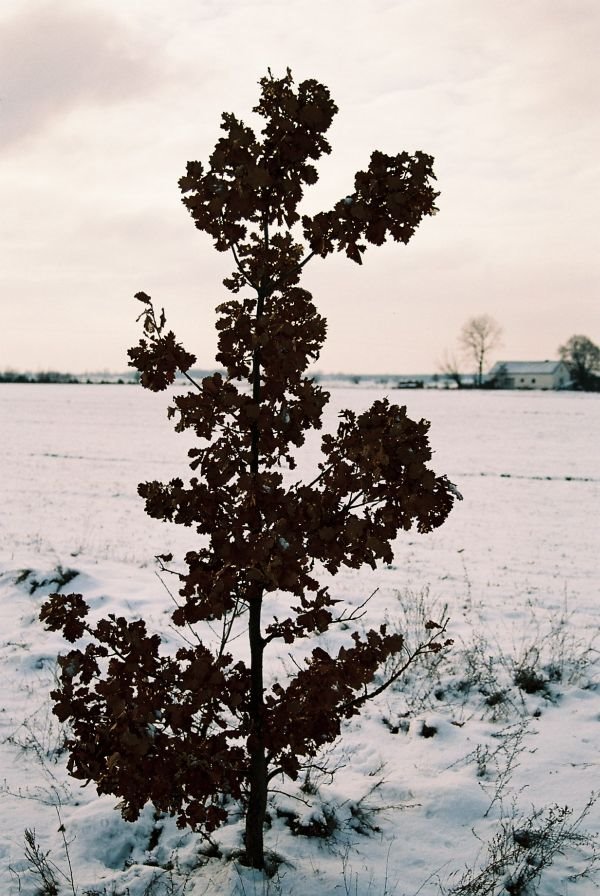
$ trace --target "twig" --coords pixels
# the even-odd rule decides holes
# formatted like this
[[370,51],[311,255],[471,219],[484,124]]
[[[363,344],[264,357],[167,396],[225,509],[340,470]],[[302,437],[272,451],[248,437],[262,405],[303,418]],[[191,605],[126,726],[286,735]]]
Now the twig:
[[65,834],[65,828],[60,813],[58,804],[55,808],[59,822],[59,826],[58,830],[61,834],[65,850],[66,857],[69,869],[69,881],[73,895],[73,896],[77,896],[74,881],[73,871],[68,844]]

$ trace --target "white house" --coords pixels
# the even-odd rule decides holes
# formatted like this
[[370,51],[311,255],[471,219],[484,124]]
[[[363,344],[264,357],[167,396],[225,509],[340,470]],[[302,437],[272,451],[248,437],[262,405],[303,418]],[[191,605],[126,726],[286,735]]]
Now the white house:
[[569,370],[563,361],[550,361],[546,360],[522,362],[509,361],[497,362],[489,372],[487,376],[487,381],[494,380],[497,388],[514,389],[530,389],[553,390],[567,388],[571,381]]

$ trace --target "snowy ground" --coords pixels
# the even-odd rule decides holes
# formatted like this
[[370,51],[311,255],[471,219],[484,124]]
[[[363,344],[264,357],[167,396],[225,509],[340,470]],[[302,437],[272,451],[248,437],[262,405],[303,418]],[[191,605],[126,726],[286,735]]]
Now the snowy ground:
[[[138,481],[184,474],[189,437],[174,433],[164,411],[169,399],[131,386],[10,385],[0,385],[0,424],[3,440],[0,468],[0,598],[2,602],[0,737],[0,894],[46,893],[25,854],[24,829],[31,830],[63,893],[137,896],[280,893],[298,896],[410,896],[451,892],[466,894],[526,893],[516,880],[528,875],[543,896],[580,896],[597,891],[589,872],[600,846],[589,839],[600,830],[600,802],[587,803],[600,785],[599,601],[600,401],[597,396],[565,393],[485,393],[427,390],[389,392],[415,416],[430,419],[435,472],[446,472],[465,497],[442,528],[428,537],[408,533],[399,539],[392,567],[341,574],[332,583],[339,595],[355,605],[378,587],[366,620],[371,627],[385,618],[416,638],[422,618],[439,615],[447,604],[454,646],[435,668],[420,670],[353,720],[326,761],[340,768],[332,779],[315,777],[307,795],[292,786],[273,796],[268,846],[284,860],[270,882],[226,859],[240,844],[241,825],[235,818],[219,835],[224,858],[203,860],[199,839],[146,810],[134,826],[123,822],[112,800],[67,778],[60,727],[50,712],[49,696],[62,639],[41,629],[38,608],[62,569],[79,573],[64,589],[81,591],[98,612],[150,617],[156,630],[168,632],[170,599],[155,570],[154,554],[170,550],[178,555],[194,544],[193,533],[148,519],[136,491]],[[363,409],[383,393],[375,389],[333,389],[325,425],[333,428],[339,408]],[[310,826],[329,830],[330,837],[293,836],[288,826],[290,812]],[[316,462],[313,439],[298,470],[309,472]],[[342,633],[329,636],[332,647]]]

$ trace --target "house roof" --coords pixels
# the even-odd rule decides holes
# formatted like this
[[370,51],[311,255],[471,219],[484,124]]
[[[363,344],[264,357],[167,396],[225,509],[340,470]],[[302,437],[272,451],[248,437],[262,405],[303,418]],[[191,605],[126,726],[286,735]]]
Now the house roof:
[[500,361],[495,364],[490,371],[489,376],[499,374],[500,369],[510,375],[530,375],[553,374],[563,362],[555,360],[553,361],[546,360],[544,361]]

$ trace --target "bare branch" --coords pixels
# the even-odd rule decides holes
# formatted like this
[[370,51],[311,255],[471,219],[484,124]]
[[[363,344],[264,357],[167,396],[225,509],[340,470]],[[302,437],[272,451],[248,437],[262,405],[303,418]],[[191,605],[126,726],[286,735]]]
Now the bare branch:
[[370,692],[367,692],[359,697],[347,702],[342,708],[344,712],[349,708],[361,706],[368,700],[375,698],[383,692],[392,684],[421,656],[433,652],[437,652],[444,647],[449,646],[453,643],[450,639],[447,639],[440,645],[438,639],[446,633],[447,629],[448,619],[444,619],[436,628],[435,633],[428,639],[417,647],[413,652],[409,653],[407,659],[397,667],[381,686]]
[[375,595],[379,590],[378,586],[365,600],[346,615],[346,608],[341,615],[332,621],[332,623],[339,623],[360,620],[365,614],[363,609]]

